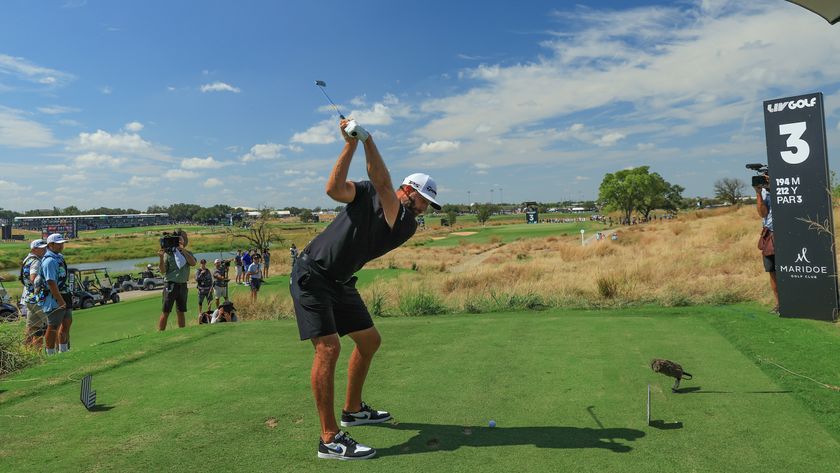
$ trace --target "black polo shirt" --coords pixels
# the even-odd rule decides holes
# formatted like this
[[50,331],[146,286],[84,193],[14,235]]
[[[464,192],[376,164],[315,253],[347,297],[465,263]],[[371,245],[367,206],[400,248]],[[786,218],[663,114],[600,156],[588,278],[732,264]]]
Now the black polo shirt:
[[400,246],[415,233],[417,225],[414,213],[400,205],[393,228],[388,227],[380,201],[373,184],[369,181],[353,182],[356,188],[355,197],[325,230],[321,234],[317,235],[304,251],[315,264],[325,271],[328,276],[337,281],[346,281],[368,262]]

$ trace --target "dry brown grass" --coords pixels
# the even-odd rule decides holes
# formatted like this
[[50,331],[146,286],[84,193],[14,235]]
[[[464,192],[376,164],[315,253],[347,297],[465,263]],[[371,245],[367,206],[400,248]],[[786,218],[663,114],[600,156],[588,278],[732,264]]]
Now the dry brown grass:
[[[609,306],[642,303],[656,303],[671,306],[706,303],[720,304],[751,300],[770,305],[773,301],[768,279],[764,273],[760,254],[756,247],[761,223],[753,206],[689,212],[677,220],[656,222],[619,231],[619,241],[594,241],[586,246],[553,238],[522,240],[507,244],[494,243],[443,248],[406,247],[395,251],[377,265],[405,268],[416,266],[417,271],[376,286],[373,291],[383,298],[387,307],[397,304],[401,295],[425,290],[434,291],[450,309],[474,311],[479,305],[489,311],[510,308],[524,300],[538,298],[548,306]],[[450,270],[494,249],[491,255],[467,271],[455,273]]]

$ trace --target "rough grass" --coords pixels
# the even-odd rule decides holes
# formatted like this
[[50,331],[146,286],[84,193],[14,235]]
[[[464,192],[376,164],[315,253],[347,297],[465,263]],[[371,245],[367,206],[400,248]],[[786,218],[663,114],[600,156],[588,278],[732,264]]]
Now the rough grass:
[[[464,242],[460,245],[401,248],[388,255],[387,263],[390,267],[415,268],[417,272],[389,283],[396,294],[424,291],[438,295],[444,305],[456,311],[479,312],[494,310],[499,305],[487,302],[491,294],[507,294],[525,298],[538,294],[542,300],[540,306],[595,307],[620,307],[637,304],[652,303],[673,307],[697,304],[730,304],[742,301],[754,301],[769,305],[774,301],[756,244],[761,224],[753,206],[745,206],[689,212],[675,220],[664,220],[619,230],[619,240],[591,241],[583,247],[578,238],[556,235],[480,244]],[[395,306],[395,298],[385,298],[386,312]],[[385,264],[375,261],[371,267]]]

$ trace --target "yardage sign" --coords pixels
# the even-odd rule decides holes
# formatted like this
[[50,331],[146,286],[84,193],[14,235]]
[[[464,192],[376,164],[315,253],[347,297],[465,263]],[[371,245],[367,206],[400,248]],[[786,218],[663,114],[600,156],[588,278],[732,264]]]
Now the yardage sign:
[[776,254],[775,261],[780,303],[780,314],[784,317],[795,317],[825,320],[834,320],[837,315],[838,299],[837,272],[833,238],[834,229],[829,185],[827,152],[822,93],[764,101],[765,126]]

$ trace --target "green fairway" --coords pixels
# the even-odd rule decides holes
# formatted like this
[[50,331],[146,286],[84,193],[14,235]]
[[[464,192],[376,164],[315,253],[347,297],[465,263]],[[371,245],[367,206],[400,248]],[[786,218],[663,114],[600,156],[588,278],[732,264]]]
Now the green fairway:
[[[840,346],[836,325],[771,317],[754,305],[590,311],[577,310],[378,319],[384,341],[367,384],[365,399],[376,408],[392,410],[395,422],[349,429],[354,437],[379,449],[378,458],[357,467],[315,458],[319,428],[309,386],[312,345],[298,341],[295,323],[288,320],[191,327],[159,333],[143,329],[140,335],[113,339],[107,326],[150,309],[144,327],[154,323],[156,306],[142,301],[127,303],[121,316],[100,308],[80,313],[74,324],[74,350],[0,381],[0,455],[5,471],[182,471],[199,467],[204,471],[311,471],[362,468],[366,471],[833,471],[840,460],[840,394],[756,360],[759,356],[835,385],[840,374],[829,360]],[[696,377],[683,383],[684,394],[670,393],[671,379],[652,373],[647,363],[654,357],[675,359]],[[89,413],[78,402],[79,378],[91,372],[100,407]],[[345,344],[337,375],[337,398],[342,400],[349,345]],[[654,426],[645,425],[646,385],[652,384]],[[67,439],[50,444],[49,453],[32,447],[32,439]],[[495,429],[486,426],[491,418],[499,424]]]
[[[514,224],[495,226],[479,226],[462,228],[456,232],[436,233],[424,239],[424,235],[419,235],[417,238],[421,245],[432,247],[439,246],[452,246],[464,243],[510,242],[519,239],[527,238],[564,237],[579,239],[581,229],[585,230],[584,238],[591,237],[596,231],[605,231],[606,225],[602,223],[586,221],[587,222],[524,224]],[[461,235],[455,233],[466,233]]]

